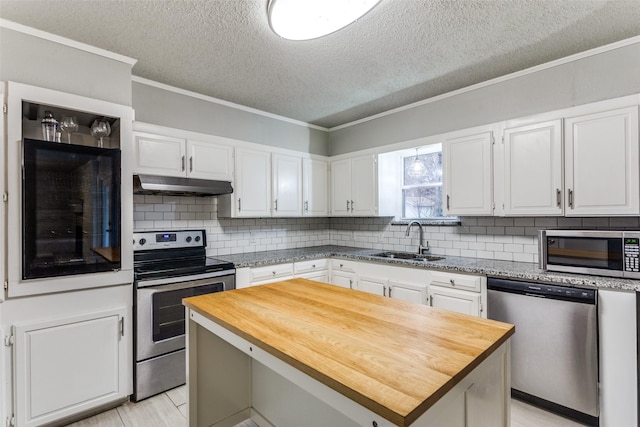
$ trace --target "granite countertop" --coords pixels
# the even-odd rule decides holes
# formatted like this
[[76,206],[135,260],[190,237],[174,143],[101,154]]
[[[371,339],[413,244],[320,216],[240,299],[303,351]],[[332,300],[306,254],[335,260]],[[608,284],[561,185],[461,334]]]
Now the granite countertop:
[[614,278],[597,276],[551,272],[538,269],[538,264],[496,260],[446,256],[440,261],[426,261],[406,260],[377,257],[372,255],[385,251],[378,249],[366,249],[354,247],[333,246],[329,245],[303,248],[227,255],[217,257],[235,264],[236,268],[264,266],[321,258],[335,258],[387,264],[401,266],[479,275],[520,280],[551,283],[588,288],[613,289],[629,291],[640,291],[640,280]]

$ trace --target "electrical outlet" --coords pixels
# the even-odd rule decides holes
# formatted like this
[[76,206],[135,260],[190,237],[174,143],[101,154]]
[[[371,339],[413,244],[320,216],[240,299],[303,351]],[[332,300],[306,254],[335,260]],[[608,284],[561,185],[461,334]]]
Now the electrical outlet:
[[252,231],[251,233],[250,231],[250,244],[256,244],[257,242],[257,238],[256,234],[258,233]]

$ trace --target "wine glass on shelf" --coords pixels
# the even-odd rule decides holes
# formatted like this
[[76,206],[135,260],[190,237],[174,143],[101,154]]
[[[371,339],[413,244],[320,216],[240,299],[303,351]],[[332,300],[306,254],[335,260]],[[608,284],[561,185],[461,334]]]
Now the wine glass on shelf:
[[67,133],[68,139],[68,143],[71,144],[71,133],[78,131],[79,127],[77,119],[75,116],[64,116],[60,123],[60,128],[62,132]]
[[99,147],[103,149],[103,137],[110,135],[111,131],[109,122],[105,119],[96,119],[91,126],[91,135],[99,140]]

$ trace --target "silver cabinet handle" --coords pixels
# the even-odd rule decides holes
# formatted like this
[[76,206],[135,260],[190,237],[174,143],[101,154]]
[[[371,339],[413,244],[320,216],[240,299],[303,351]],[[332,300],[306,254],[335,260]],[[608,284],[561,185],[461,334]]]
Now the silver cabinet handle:
[[557,203],[557,207],[561,207],[562,200],[561,199],[561,190],[559,189],[556,190]]
[[451,196],[447,195],[446,200],[447,200],[446,203],[446,207],[448,211],[450,207],[450,197]]
[[193,158],[194,157],[190,156],[189,161],[189,172],[193,172]]
[[433,306],[433,295],[430,295],[429,298],[429,305],[432,306]]
[[353,212],[354,208],[354,202],[355,201],[351,200],[351,212]]
[[278,209],[278,203],[277,199],[274,200],[275,206],[275,211],[279,210]]
[[241,211],[241,198],[238,198],[238,211]]
[[353,283],[353,281],[351,278],[349,281],[350,289],[354,288],[352,287]]
[[569,189],[568,192],[568,201],[569,207],[573,209],[573,190]]
[[393,287],[389,286],[388,291],[388,297],[390,297],[391,299],[392,295],[392,288]]
[[348,200],[346,201],[347,207],[347,212],[349,212],[350,208],[350,201]]
[[383,296],[386,296],[386,288],[387,290],[386,286],[383,286]]
[[305,201],[305,211],[306,211],[310,210],[308,208],[308,201]]
[[185,171],[185,156],[182,156],[181,161],[181,171]]
[[453,286],[455,286],[455,282],[454,279],[450,279],[450,284]]

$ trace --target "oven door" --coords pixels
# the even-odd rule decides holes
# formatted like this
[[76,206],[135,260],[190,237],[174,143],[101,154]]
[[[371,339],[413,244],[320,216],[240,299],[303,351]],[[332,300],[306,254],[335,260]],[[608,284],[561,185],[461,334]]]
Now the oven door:
[[168,279],[172,283],[158,284],[157,280],[153,280],[154,286],[146,286],[144,281],[136,284],[136,361],[141,361],[185,348],[185,308],[182,304],[183,298],[227,290],[235,288],[235,275],[231,274],[216,277],[176,282],[176,278]]

